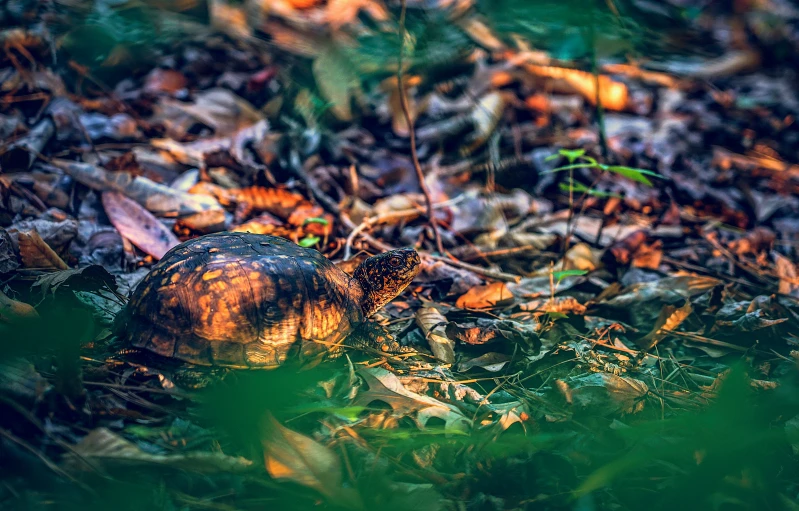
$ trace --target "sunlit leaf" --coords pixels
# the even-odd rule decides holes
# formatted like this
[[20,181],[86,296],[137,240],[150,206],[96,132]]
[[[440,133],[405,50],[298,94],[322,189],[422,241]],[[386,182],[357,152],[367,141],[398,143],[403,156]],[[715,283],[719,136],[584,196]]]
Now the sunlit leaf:
[[622,166],[605,166],[604,170],[622,175],[634,181],[642,183],[648,186],[652,186],[652,182],[645,175],[658,176],[658,174],[646,170]]
[[304,220],[302,225],[306,225],[311,223],[315,223],[327,226],[328,224],[329,226],[329,221],[326,219],[318,217],[311,217],[304,219]]
[[553,276],[558,283],[563,279],[567,277],[574,276],[580,276],[589,273],[585,270],[581,270],[573,269],[571,270],[565,270],[553,272]]
[[558,154],[568,159],[569,163],[574,163],[577,159],[585,154],[585,149],[578,149],[574,150],[560,149]]
[[309,437],[282,426],[271,414],[267,414],[263,423],[262,442],[266,469],[273,478],[280,480],[287,480],[315,490],[332,500],[340,503],[357,504],[359,499],[357,494],[342,486],[343,477],[341,463],[337,456],[332,450]]
[[316,236],[306,236],[306,237],[300,240],[299,239],[298,245],[302,246],[303,247],[311,247],[317,244],[320,240],[320,238]]

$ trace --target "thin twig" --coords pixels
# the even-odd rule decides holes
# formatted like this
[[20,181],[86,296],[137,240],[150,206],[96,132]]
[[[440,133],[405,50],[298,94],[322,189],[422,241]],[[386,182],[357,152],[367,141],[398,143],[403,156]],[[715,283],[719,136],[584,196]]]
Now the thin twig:
[[403,84],[403,54],[405,35],[406,0],[401,0],[401,11],[399,23],[399,29],[400,41],[397,76],[400,103],[408,128],[412,161],[415,169],[421,190],[425,198],[428,220],[434,234],[437,249],[440,254],[445,254],[441,237],[436,220],[434,216],[432,199],[426,184],[421,166],[418,157],[416,145],[415,130],[411,117]]
[[[453,259],[448,257],[437,256],[421,252],[420,257],[427,258],[447,264],[456,267],[468,270],[480,275],[490,278],[507,282],[520,282],[521,276],[499,271],[492,270]],[[362,239],[374,248],[386,252],[396,248],[377,239],[366,233],[360,232]],[[358,228],[346,213],[341,213],[340,218],[347,228],[353,230]]]
[[521,280],[521,276],[496,270],[489,269],[467,263],[447,257],[433,255],[431,254],[421,254],[425,257],[448,264],[452,266],[471,271],[477,274],[497,280],[517,283]]

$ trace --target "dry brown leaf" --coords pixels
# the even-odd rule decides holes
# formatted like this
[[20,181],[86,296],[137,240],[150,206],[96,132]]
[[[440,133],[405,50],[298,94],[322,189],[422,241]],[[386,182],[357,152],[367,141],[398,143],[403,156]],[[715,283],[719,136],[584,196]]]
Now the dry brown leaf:
[[[247,101],[226,89],[217,88],[207,90],[197,94],[193,103],[186,103],[163,97],[159,105],[160,110],[155,119],[168,123],[188,123],[199,122],[213,129],[217,138],[229,136],[241,130],[251,126],[263,120],[263,115]],[[187,126],[183,125],[178,128],[178,132],[187,130]],[[190,120],[181,120],[186,116]]]
[[328,0],[326,14],[326,18],[332,29],[337,30],[343,26],[353,22],[357,17],[360,11],[365,10],[375,21],[386,21],[388,18],[388,12],[381,0]]
[[324,47],[324,41],[321,37],[311,33],[298,30],[277,22],[267,22],[263,24],[263,31],[269,34],[270,38],[270,43],[281,49],[303,57],[318,57]]
[[486,285],[473,287],[463,295],[457,299],[456,304],[458,308],[475,309],[488,308],[500,305],[506,305],[512,302],[514,297],[504,282],[496,282]]
[[156,68],[147,75],[145,82],[142,88],[144,92],[155,95],[163,93],[172,95],[186,87],[188,82],[184,74],[179,71],[168,69]]
[[216,29],[236,38],[246,38],[252,36],[252,26],[248,18],[246,9],[241,5],[237,3],[234,4],[226,0],[210,0],[207,4],[210,17],[211,25]]
[[776,267],[776,272],[780,279],[778,292],[784,294],[794,296],[799,296],[799,272],[797,272],[797,267],[792,261],[778,253],[774,251],[773,255],[775,259]]
[[27,320],[39,317],[37,311],[29,304],[12,299],[0,290],[0,324],[15,324]]
[[633,259],[633,266],[641,268],[656,270],[660,267],[663,255],[663,242],[660,240],[656,240],[651,244],[643,244],[637,250]]
[[36,230],[32,230],[27,232],[20,232],[18,235],[20,255],[24,266],[27,268],[48,268],[65,270],[70,268],[40,236]]
[[490,372],[497,372],[506,366],[511,359],[510,355],[494,352],[489,352],[475,358],[458,363],[458,370],[463,372],[475,367],[479,367]]
[[102,193],[102,202],[105,210],[111,222],[121,235],[143,251],[158,259],[162,258],[168,250],[179,244],[178,238],[155,217],[136,202],[118,192],[107,191]]
[[290,230],[282,227],[282,222],[268,213],[264,213],[240,225],[232,227],[229,231],[236,232],[249,232],[257,234],[269,234],[277,236],[285,236],[289,234]]
[[90,432],[64,456],[62,466],[69,472],[95,471],[124,473],[127,471],[139,469],[151,469],[155,466],[170,467],[183,471],[208,474],[221,473],[239,473],[251,470],[252,461],[239,457],[228,456],[220,452],[188,452],[180,454],[155,454],[142,450],[139,446],[104,427],[100,427]]
[[[573,69],[550,66],[530,65],[526,66],[527,71],[535,75],[555,80],[562,88],[563,92],[575,92],[579,94],[592,104],[596,104],[596,80],[592,73]],[[599,85],[599,98],[603,107],[609,110],[621,111],[627,106],[628,90],[624,83],[613,81],[608,75],[600,75],[598,79]]]
[[268,412],[263,423],[262,443],[266,470],[274,479],[290,481],[315,490],[331,499],[340,500],[348,494],[342,486],[343,475],[339,459],[331,449],[311,438],[284,427]]
[[466,417],[454,406],[423,394],[418,394],[405,388],[402,383],[396,375],[383,368],[363,368],[357,372],[369,386],[368,390],[361,391],[351,404],[355,406],[367,406],[374,401],[382,401],[389,405],[397,416],[409,416],[414,419],[420,428],[424,428],[429,420],[434,417],[441,419],[445,422],[445,431],[467,431],[471,426],[471,421]]
[[417,312],[415,316],[416,323],[425,335],[426,338],[435,357],[442,362],[449,364],[453,364],[455,360],[455,355],[454,350],[455,342],[446,336],[446,329],[447,319],[439,310],[432,307],[422,307]]
[[651,332],[642,338],[635,341],[638,346],[645,350],[651,349],[656,344],[670,332],[675,330],[693,311],[690,301],[686,300],[684,304],[678,308],[671,305],[664,306],[659,315]]
[[574,297],[559,297],[554,299],[540,299],[534,300],[524,303],[519,306],[521,310],[529,312],[548,313],[552,312],[563,313],[572,313],[580,315],[585,314],[586,307],[578,302]]
[[61,169],[79,182],[95,190],[102,191],[111,190],[120,192],[136,201],[149,211],[159,216],[172,217],[179,217],[188,216],[212,210],[222,210],[219,204],[214,198],[184,193],[141,176],[135,176],[122,172],[113,173],[94,165],[66,160],[54,159],[50,162]]
[[588,244],[581,242],[571,247],[564,255],[560,263],[555,265],[555,271],[572,270],[581,270],[589,272],[596,270],[599,265],[599,257],[596,251],[591,248]]
[[502,117],[506,105],[506,101],[501,93],[497,91],[492,91],[481,97],[472,110],[471,117],[475,130],[474,136],[476,140],[465,149],[469,153],[484,143],[494,131]]
[[181,143],[171,139],[152,139],[150,142],[152,146],[167,152],[175,160],[186,165],[201,166],[205,165],[205,155],[213,153],[227,151],[235,160],[243,165],[250,165],[245,147],[252,142],[255,146],[256,151],[258,151],[258,143],[268,143],[270,127],[266,119],[246,127],[228,136],[199,139],[193,142]]
[[286,0],[293,8],[298,9],[307,9],[315,6],[321,3],[321,0]]

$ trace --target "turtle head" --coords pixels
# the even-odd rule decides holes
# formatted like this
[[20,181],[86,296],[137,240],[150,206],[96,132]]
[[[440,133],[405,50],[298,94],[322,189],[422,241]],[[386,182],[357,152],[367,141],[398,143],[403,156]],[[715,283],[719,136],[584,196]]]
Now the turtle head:
[[371,316],[375,312],[398,295],[407,287],[420,271],[420,256],[413,248],[401,248],[370,257],[361,263],[354,272],[354,278],[358,283],[363,291],[362,309],[365,317]]

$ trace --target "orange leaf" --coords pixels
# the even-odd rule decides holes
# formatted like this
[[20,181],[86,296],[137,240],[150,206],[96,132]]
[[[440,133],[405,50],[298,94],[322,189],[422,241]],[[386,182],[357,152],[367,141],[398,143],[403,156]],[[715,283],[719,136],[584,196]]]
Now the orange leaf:
[[329,0],[327,5],[326,16],[330,25],[333,30],[337,30],[343,26],[353,22],[358,16],[360,11],[365,10],[375,21],[386,21],[388,18],[388,12],[380,0]]
[[160,260],[169,249],[179,244],[178,238],[154,216],[135,201],[118,192],[107,191],[102,193],[102,202],[105,210],[111,222],[121,235],[143,251]]
[[2,290],[0,290],[0,324],[7,323],[15,323],[29,319],[39,317],[37,312],[31,305],[13,299],[4,294]]
[[53,250],[40,236],[36,230],[19,233],[19,247],[20,253],[24,266],[28,268],[49,268],[66,270],[70,268]]
[[482,286],[477,286],[471,289],[466,293],[458,298],[456,303],[457,307],[475,309],[492,307],[498,305],[503,305],[512,302],[515,297],[503,282],[496,282]]

